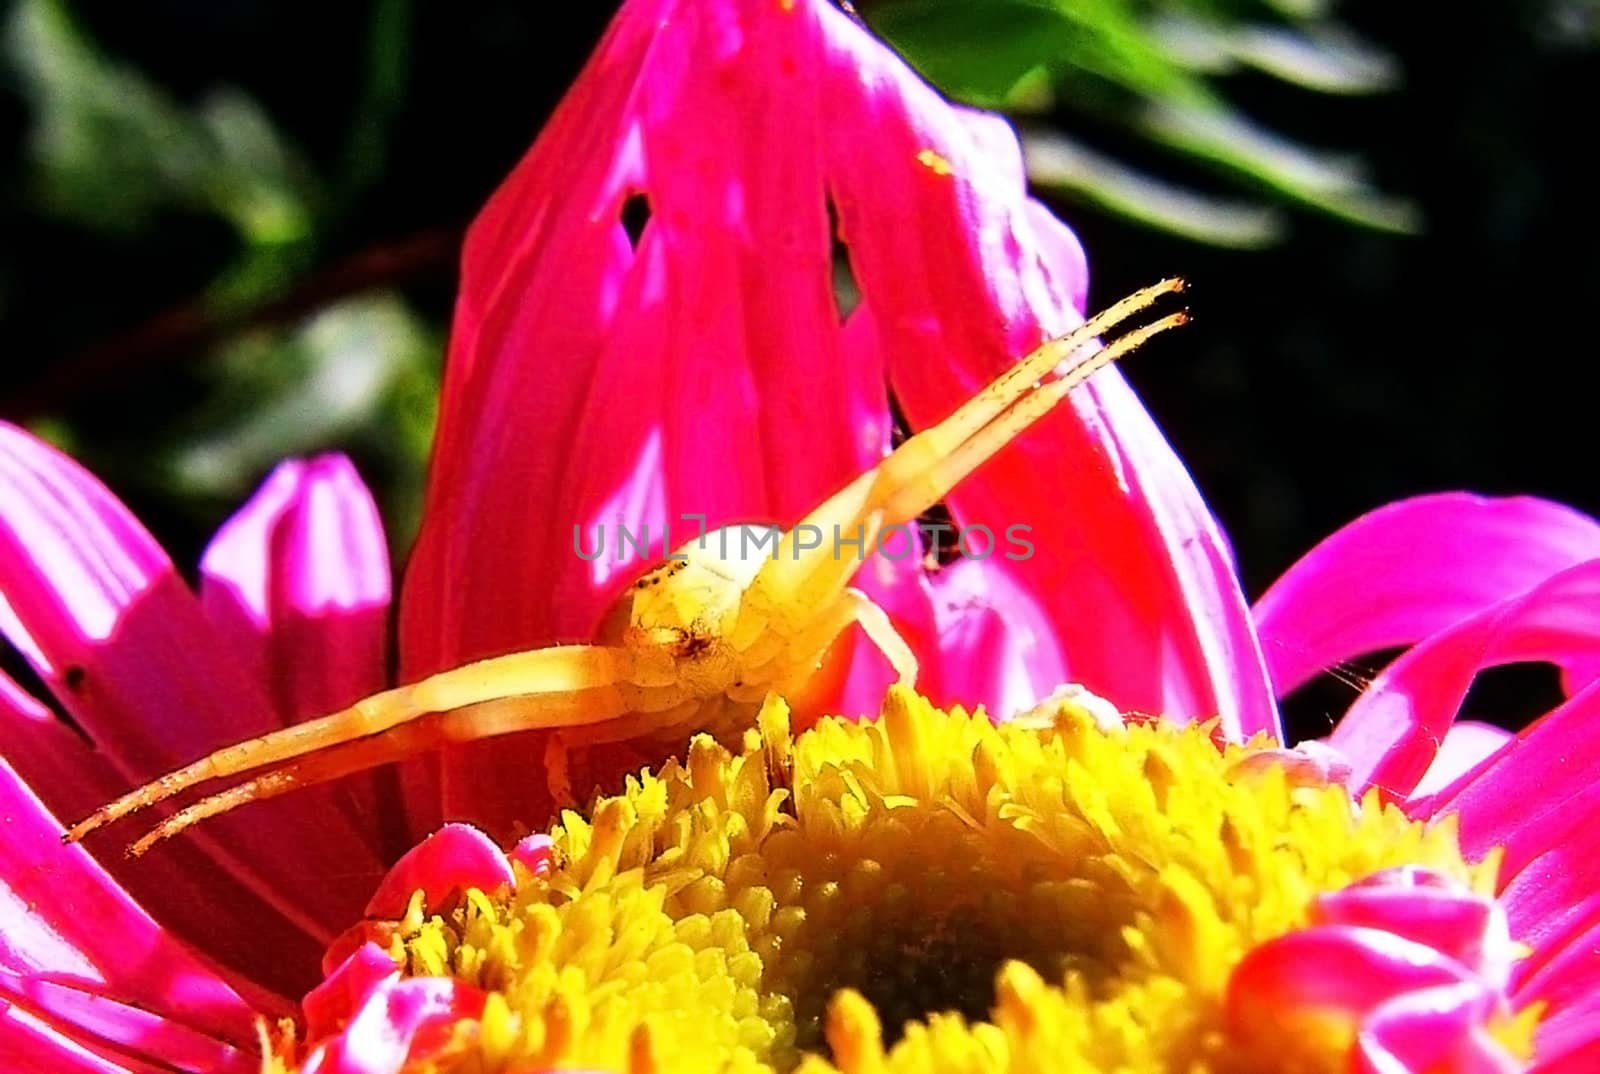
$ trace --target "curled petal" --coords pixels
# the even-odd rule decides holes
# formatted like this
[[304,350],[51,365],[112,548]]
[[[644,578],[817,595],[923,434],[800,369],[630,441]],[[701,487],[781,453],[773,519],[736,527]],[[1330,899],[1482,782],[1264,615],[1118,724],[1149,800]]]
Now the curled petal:
[[1477,982],[1467,981],[1402,994],[1388,1001],[1371,1014],[1358,1035],[1353,1067],[1360,1074],[1517,1074],[1527,1067],[1508,1053],[1483,1028],[1496,1010],[1496,993]]
[[1567,507],[1532,497],[1488,498],[1459,493],[1415,497],[1379,508],[1342,528],[1303,557],[1265,593],[1255,607],[1256,622],[1276,690],[1286,694],[1326,667],[1375,651],[1413,643],[1533,587],[1555,573],[1600,556],[1600,523]]
[[1411,792],[1429,767],[1477,672],[1485,668],[1511,662],[1548,662],[1564,668],[1600,659],[1600,560],[1593,560],[1556,574],[1526,592],[1488,608],[1439,631],[1394,661],[1352,706],[1328,741],[1352,759],[1357,788],[1375,785],[1402,799]]
[[394,958],[376,944],[367,942],[342,961],[323,982],[305,996],[302,1005],[308,1039],[317,1041],[336,1033],[364,1003],[373,990],[383,983],[399,975]]
[[404,979],[397,978],[378,984],[339,1035],[315,1050],[302,1067],[303,1074],[397,1074],[414,1054],[422,1055],[443,1042],[451,1026],[458,1020],[477,1017],[483,1011],[483,992],[453,978],[428,977]]
[[1247,954],[1229,977],[1224,1013],[1232,1034],[1282,1047],[1288,1057],[1307,1047],[1320,1056],[1349,1051],[1353,1069],[1380,1074],[1421,1074],[1440,1070],[1460,1074],[1517,1069],[1499,1064],[1509,1061],[1483,1030],[1501,1006],[1502,993],[1493,985],[1441,950],[1380,928],[1343,924],[1322,924],[1298,930],[1271,940]]
[[467,824],[450,823],[425,839],[400,859],[383,879],[366,907],[366,916],[376,918],[397,918],[403,916],[414,892],[423,891],[425,906],[438,906],[453,892],[463,891],[469,887],[491,892],[514,883],[514,876],[505,853],[481,831]]
[[1320,923],[1376,928],[1418,942],[1453,958],[1491,982],[1506,985],[1513,953],[1505,913],[1493,898],[1481,896],[1459,882],[1426,869],[1403,867],[1384,871],[1335,892],[1317,897],[1313,917]]
[[522,864],[533,876],[547,876],[554,866],[554,840],[547,834],[538,833],[528,836],[518,842],[508,854],[509,861]]
[[5,819],[5,838],[0,841],[0,968],[19,977],[43,972],[97,994],[136,1000],[154,1014],[177,1016],[221,1041],[252,1042],[254,1012],[220,976],[202,963],[150,918],[81,847],[60,845],[61,828],[0,759],[0,817]]
[[1323,925],[1296,930],[1253,949],[1236,967],[1227,988],[1228,1019],[1241,1026],[1264,1018],[1272,1021],[1275,1011],[1286,1016],[1300,1008],[1339,1013],[1355,1020],[1396,994],[1460,983],[1471,975],[1460,963],[1425,945],[1379,929],[1342,925]]
[[206,615],[238,653],[249,653],[270,690],[280,719],[288,722],[340,708],[383,687],[386,667],[386,620],[391,584],[387,547],[376,506],[348,458],[331,455],[279,464],[248,503],[221,527],[201,560],[201,604]]

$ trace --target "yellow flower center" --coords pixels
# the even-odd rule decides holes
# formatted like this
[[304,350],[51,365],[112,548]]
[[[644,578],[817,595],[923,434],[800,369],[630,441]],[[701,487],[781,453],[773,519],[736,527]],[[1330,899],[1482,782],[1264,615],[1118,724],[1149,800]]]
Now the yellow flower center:
[[630,780],[623,795],[600,800],[587,819],[568,812],[554,831],[555,867],[542,878],[521,871],[516,892],[499,899],[474,891],[428,918],[417,903],[394,935],[394,952],[411,974],[450,974],[489,992],[484,1013],[412,1069],[516,1072],[568,1069],[695,1074],[718,1072],[1150,1071],[1227,1072],[1343,1069],[1338,1046],[1290,1060],[1280,1039],[1232,1040],[1221,1012],[1231,969],[1255,946],[1306,924],[1313,898],[1390,866],[1412,863],[1491,891],[1493,867],[1464,864],[1451,825],[1420,826],[1370,797],[1357,805],[1342,788],[1294,780],[1278,764],[1239,764],[1269,744],[1216,746],[1209,729],[1150,722],[1104,730],[1087,709],[1065,701],[1011,725],[933,708],[911,692],[892,690],[876,722],[826,721],[791,739],[783,706],[771,702],[737,755],[701,737],[682,760]]

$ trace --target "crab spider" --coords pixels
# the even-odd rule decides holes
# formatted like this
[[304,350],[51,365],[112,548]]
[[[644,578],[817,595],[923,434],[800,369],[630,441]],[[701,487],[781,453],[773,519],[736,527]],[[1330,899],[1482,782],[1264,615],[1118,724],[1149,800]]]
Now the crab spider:
[[911,522],[1096,371],[1187,319],[1178,311],[1131,330],[1096,351],[1087,350],[1094,340],[1185,284],[1173,278],[1138,291],[1022,359],[940,423],[912,437],[781,535],[734,527],[704,535],[632,584],[609,614],[595,644],[553,646],[481,660],[363,699],[351,707],[217,750],[96,810],[62,836],[68,842],[210,780],[244,777],[233,785],[177,811],[128,848],[133,856],[205,819],[246,804],[388,763],[440,746],[526,730],[550,730],[545,762],[553,797],[571,801],[564,760],[567,745],[643,740],[672,746],[703,730],[721,737],[749,726],[766,695],[799,692],[816,672],[833,642],[851,625],[859,625],[907,685],[917,677],[916,659],[881,608],[849,584],[864,555],[840,556],[800,540],[807,533],[850,534],[852,547],[873,548],[884,528]]

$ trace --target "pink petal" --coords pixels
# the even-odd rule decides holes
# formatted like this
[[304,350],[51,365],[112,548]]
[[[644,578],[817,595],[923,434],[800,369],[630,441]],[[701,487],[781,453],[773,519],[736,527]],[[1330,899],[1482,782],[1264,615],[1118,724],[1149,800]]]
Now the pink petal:
[[232,989],[156,924],[81,847],[60,844],[61,828],[0,759],[0,822],[6,834],[0,841],[0,968],[18,975],[46,974],[140,1003],[152,1011],[183,1015],[185,1021],[222,1040],[253,1041],[253,1011]]
[[1536,1062],[1531,1069],[1538,1074],[1591,1074],[1600,1067],[1600,998],[1592,988],[1584,999],[1568,1010],[1542,1020],[1535,1038]]
[[1368,1018],[1358,1038],[1354,1069],[1361,1074],[1516,1074],[1526,1068],[1501,1048],[1483,1028],[1495,1012],[1496,995],[1480,983],[1468,981],[1405,993],[1384,1003]]
[[[467,244],[424,527],[408,575],[402,610],[403,676],[410,678],[484,655],[591,637],[602,614],[639,563],[579,559],[569,534],[650,526],[652,555],[666,548],[660,526],[700,514],[709,528],[732,522],[791,523],[887,451],[886,375],[919,425],[938,418],[1049,332],[1076,322],[1084,284],[1082,252],[1070,234],[1026,197],[1015,138],[1000,120],[952,109],[857,24],[827,4],[806,0],[787,10],[751,0],[629,2],[557,115],[475,224]],[[994,495],[952,500],[965,519],[999,526],[1025,521],[1051,536],[1019,578],[1065,638],[1041,637],[1024,622],[990,621],[978,635],[1004,668],[1063,665],[1118,702],[1181,715],[1222,714],[1232,734],[1276,726],[1271,700],[1228,552],[1186,474],[1115,374],[984,476]],[[447,812],[510,831],[538,774],[537,749],[515,741],[447,751],[441,767]],[[865,300],[841,326],[832,291],[827,208],[831,200]],[[630,194],[647,199],[650,217],[634,250],[619,221]],[[1010,672],[967,701],[1008,706],[1026,690]],[[929,627],[938,597],[903,589],[911,633]],[[926,665],[968,658],[927,638]],[[919,587],[917,563],[895,568]]]
[[270,690],[280,721],[291,722],[337,709],[384,687],[391,578],[387,549],[376,505],[349,460],[337,454],[279,464],[252,499],[220,529],[201,560],[201,605],[208,619],[227,636],[231,649],[250,658]]
[[[1488,1021],[1503,1008],[1500,990],[1443,951],[1378,927],[1343,923],[1314,925],[1273,939],[1249,952],[1231,974],[1225,999],[1225,1015],[1230,1033],[1247,1041],[1279,1044],[1307,1016],[1331,1028],[1341,1020],[1355,1038],[1349,1069],[1370,1074],[1501,1074],[1520,1069],[1486,1032]],[[1390,871],[1355,887],[1369,895],[1375,892],[1448,893],[1454,887],[1440,878]],[[1336,906],[1356,919],[1374,917],[1398,921],[1407,932],[1436,933],[1438,922],[1426,923],[1428,915],[1373,913],[1378,908],[1358,898]]]
[[14,1003],[94,1052],[118,1059],[162,1064],[164,1068],[207,1074],[259,1071],[260,1058],[174,1020],[73,984],[54,981],[38,976],[22,977],[0,970],[0,1002]]
[[1565,506],[1530,497],[1486,498],[1460,492],[1416,497],[1378,508],[1328,537],[1286,572],[1255,605],[1256,621],[1274,684],[1282,695],[1326,668],[1357,656],[1412,643],[1532,587],[1556,572],[1600,556],[1600,523]]
[[348,957],[320,984],[305,996],[302,1006],[308,1040],[317,1041],[338,1032],[381,983],[399,975],[395,960],[375,943],[367,942]]
[[[1010,563],[961,559],[934,575],[929,586],[935,611],[933,633],[926,648],[937,653],[927,675],[919,679],[919,688],[937,703],[971,705],[980,700],[999,718],[1026,710],[1068,678],[1053,625],[1037,594],[1019,579]],[[892,679],[885,669],[868,698],[875,699],[866,712],[875,712],[881,704],[884,688]]]
[[[1186,717],[1221,714],[1230,736],[1276,729],[1276,716],[1229,550],[1179,462],[1119,374],[1104,373],[946,498],[958,522],[1032,525],[1038,549],[1016,572],[1047,608],[1069,676],[1122,707]],[[924,83],[867,37],[838,27],[824,38],[843,58],[826,66],[824,111],[858,118],[857,134],[827,141],[827,164],[853,266],[876,324],[896,395],[915,427],[941,419],[1018,356],[1082,319],[1066,298],[1082,291],[1082,259],[1060,226],[1026,199],[1016,141],[999,120],[950,111]],[[838,13],[819,7],[817,17],[824,26]]]
[[[120,775],[124,787],[154,777],[206,751],[279,726],[261,691],[205,621],[198,603],[154,541],[104,487],[62,455],[13,426],[0,426],[0,626]],[[185,837],[215,861],[209,870],[234,876],[310,937],[325,943],[335,924],[356,918],[365,891],[382,871],[374,854],[330,803],[327,789],[313,789],[265,809],[220,819]],[[114,875],[132,874],[141,866],[125,861],[115,840],[94,843]],[[314,945],[307,943],[303,973],[314,973]],[[307,878],[316,880],[316,898],[308,898]],[[274,961],[284,964],[286,951],[278,949]]]
[[1393,662],[1351,707],[1328,741],[1353,759],[1357,788],[1376,785],[1399,797],[1409,794],[1429,767],[1478,670],[1504,663],[1544,661],[1564,668],[1600,659],[1600,559],[1561,571],[1519,596],[1489,607],[1436,633]]
[[1318,896],[1314,904],[1313,917],[1318,924],[1345,925],[1379,929],[1426,946],[1449,956],[1494,983],[1505,984],[1513,952],[1504,913],[1493,899],[1480,896],[1459,882],[1425,869],[1406,867],[1386,870],[1337,891]]
[[532,875],[540,877],[548,875],[553,868],[555,862],[554,841],[549,835],[538,833],[526,837],[517,843],[507,856],[510,861],[522,864]]
[[21,1008],[0,1003],[0,1056],[6,1060],[8,1071],[47,1071],[53,1074],[157,1074],[157,1068],[148,1064],[129,1061],[114,1062],[96,1054]]
[[414,891],[424,891],[424,906],[437,907],[452,893],[472,887],[488,892],[514,884],[514,876],[505,853],[481,831],[467,824],[451,823],[429,836],[401,858],[383,879],[366,908],[366,916],[374,918],[395,918],[403,916]]
[[[109,855],[117,881],[139,905],[149,907],[164,927],[228,966],[247,968],[247,977],[233,977],[236,987],[245,989],[254,1006],[266,1010],[286,1010],[299,978],[281,971],[293,965],[298,951],[301,963],[315,955],[316,946],[305,932],[290,923],[189,839],[169,843],[165,851],[131,863],[124,860],[113,837]],[[0,674],[0,753],[54,817],[80,817],[126,790],[126,783],[100,754],[41,705]],[[262,952],[273,952],[274,958],[263,963]]]
[[[489,653],[592,636],[602,613],[626,581],[611,551],[595,571],[573,553],[571,530],[675,526],[674,544],[694,534],[680,513],[702,513],[711,529],[729,522],[792,520],[882,456],[888,437],[883,372],[872,364],[846,363],[832,295],[825,182],[815,163],[831,120],[817,113],[811,16],[751,18],[734,3],[684,4],[630,3],[540,140],[479,218],[468,241],[427,512],[402,603],[403,673],[408,677]],[[445,756],[448,811],[508,831],[519,814],[515,791],[530,779],[526,750],[504,743]],[[631,250],[619,221],[624,198],[635,190],[647,195],[652,213],[637,251]],[[795,439],[823,414],[835,433]]]
[[339,1036],[314,1052],[302,1068],[303,1074],[397,1074],[414,1051],[422,1055],[442,1041],[443,1035],[456,1021],[481,1015],[484,996],[480,991],[453,978],[397,978],[379,985]]
[[1600,834],[1592,820],[1600,811],[1600,790],[1592,776],[1600,767],[1600,682],[1595,682],[1520,734],[1478,769],[1443,793],[1408,804],[1408,812],[1421,817],[1457,816],[1464,853],[1478,857],[1496,847],[1504,847],[1500,901],[1506,907],[1514,938],[1535,948],[1517,967],[1516,994],[1519,1004],[1543,999],[1552,1005],[1541,1027],[1540,1055],[1552,1034],[1560,1039],[1561,1051],[1600,1033],[1600,1012],[1590,1000],[1600,992],[1600,976],[1594,954],[1600,941]]
[[[201,604],[206,616],[267,689],[280,722],[290,723],[332,712],[384,688],[387,674],[391,572],[382,524],[375,503],[350,461],[340,454],[280,463],[249,502],[222,526],[201,559]],[[341,779],[331,794],[355,827],[384,833],[383,859],[393,858],[435,825],[428,809],[413,819],[405,808],[394,770],[380,771]]]
[[1586,926],[1557,942],[1545,941],[1537,955],[1540,963],[1519,982],[1515,997],[1520,1006],[1542,1001],[1546,1005],[1535,1040],[1538,1056],[1563,1054],[1575,1048],[1600,1045],[1600,957],[1600,916],[1591,905]]
[[1244,1026],[1278,1008],[1309,1007],[1359,1018],[1396,994],[1460,983],[1470,975],[1458,962],[1424,945],[1381,930],[1341,925],[1324,925],[1296,930],[1253,949],[1235,968],[1229,982],[1226,1004],[1229,1023]]
[[[1600,1040],[1591,1038],[1569,1050],[1557,1051],[1549,1050],[1540,1043],[1538,1060],[1532,1068],[1532,1074],[1591,1074],[1600,1067]],[[1594,1012],[1591,1017],[1600,1017],[1600,1012]]]

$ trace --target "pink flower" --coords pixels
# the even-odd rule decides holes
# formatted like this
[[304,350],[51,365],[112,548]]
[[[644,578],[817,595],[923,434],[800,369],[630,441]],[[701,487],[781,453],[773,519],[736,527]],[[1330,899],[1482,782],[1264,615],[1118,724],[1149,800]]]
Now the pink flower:
[[[1073,234],[1026,194],[1017,139],[997,117],[950,107],[858,23],[823,0],[631,0],[555,116],[468,235],[425,520],[402,598],[402,674],[413,677],[491,654],[589,637],[639,563],[577,557],[573,529],[591,552],[598,534],[649,529],[652,555],[695,535],[695,523],[772,522],[787,526],[889,450],[891,394],[916,428],[942,418],[1018,356],[1080,321],[1088,285],[1083,254]],[[857,580],[887,608],[921,659],[928,696],[1016,712],[1070,678],[1125,707],[1189,717],[1221,713],[1230,734],[1275,728],[1275,715],[1228,548],[1190,479],[1127,385],[1115,370],[1099,374],[1054,415],[949,495],[957,523],[1031,527],[1031,559],[966,561],[929,573],[916,554],[864,570]],[[505,832],[525,805],[523,751],[500,744],[447,750],[441,769],[446,813]],[[871,712],[889,676],[884,662],[858,645],[840,708]],[[848,313],[834,299],[830,217],[861,293]],[[649,218],[634,241],[623,218],[642,206]]]
[[404,819],[392,780],[381,773],[304,793],[274,809],[245,812],[145,859],[128,860],[115,840],[64,848],[60,824],[197,754],[349,702],[384,685],[390,569],[376,509],[350,464],[340,456],[285,464],[218,534],[203,558],[196,594],[144,529],[106,489],[67,458],[13,426],[0,426],[0,627],[72,722],[66,723],[7,676],[0,679],[0,1002],[0,1055],[56,1055],[36,1069],[146,1069],[140,1061],[158,1057],[185,1070],[250,1068],[255,1047],[254,1013],[284,1014],[312,979],[322,949],[357,917],[389,860],[419,834],[391,826]]
[[[1079,320],[1087,289],[1083,256],[1070,232],[1025,195],[1015,138],[994,118],[950,108],[850,19],[821,0],[632,0],[541,140],[487,207],[470,236],[423,534],[406,576],[400,643],[404,678],[500,652],[586,637],[640,564],[579,557],[572,535],[650,529],[652,555],[694,534],[683,518],[789,523],[888,450],[891,395],[916,427],[938,420],[1018,354]],[[497,833],[548,814],[534,745],[500,742],[318,788],[207,826],[134,863],[111,842],[62,849],[58,823],[207,750],[341,705],[384,686],[390,567],[370,498],[342,459],[285,465],[207,550],[197,594],[111,494],[69,461],[19,430],[0,425],[0,627],[81,734],[11,679],[0,677],[0,1054],[46,1070],[253,1070],[256,1015],[288,1015],[324,949],[329,975],[299,1007],[316,1047],[308,1070],[393,1070],[486,1002],[476,988],[443,978],[402,977],[359,919],[398,913],[406,894],[506,885],[515,857],[536,874],[551,851],[535,837],[507,856],[475,829],[451,824],[410,853],[383,884],[384,865],[442,817],[470,819]],[[1357,703],[1312,768],[1386,793],[1420,818],[1456,814],[1471,854],[1507,848],[1498,902],[1419,875],[1388,875],[1322,899],[1317,922],[1259,950],[1232,981],[1240,1012],[1335,1005],[1362,1037],[1371,1069],[1481,1069],[1492,1057],[1479,1032],[1492,1012],[1545,1002],[1536,1070],[1585,1071],[1597,1056],[1596,747],[1588,746],[1600,659],[1600,525],[1545,503],[1444,497],[1395,505],[1333,537],[1266,596],[1256,613],[1272,677],[1281,691],[1322,665],[1386,645],[1414,645]],[[948,498],[958,523],[1032,527],[1028,560],[968,559],[931,571],[914,555],[864,568],[860,582],[887,607],[921,659],[929,695],[1010,713],[1072,678],[1125,708],[1188,718],[1219,713],[1231,738],[1277,727],[1265,669],[1224,541],[1186,474],[1115,369],[1107,371]],[[1453,722],[1475,670],[1498,660],[1556,661],[1574,696],[1513,739]],[[845,712],[874,708],[888,671],[859,645],[836,668]],[[843,312],[831,288],[833,234],[845,245],[862,302]],[[1332,997],[1304,973],[1308,953],[1358,968]],[[1510,937],[1533,951],[1510,968],[1499,944],[1502,909]],[[635,241],[623,221],[629,204],[649,212]]]
[[[890,388],[915,425],[937,419],[1022,352],[1079,320],[1087,279],[1074,236],[1025,194],[1016,140],[997,118],[952,109],[858,25],[824,2],[681,4],[642,0],[629,4],[549,130],[483,214],[470,239],[424,533],[409,572],[401,641],[406,678],[485,654],[591,636],[601,610],[640,565],[582,561],[571,550],[571,526],[665,524],[682,512],[789,523],[888,450]],[[197,594],[128,512],[88,474],[17,429],[0,429],[0,626],[82,735],[12,681],[4,680],[6,784],[37,855],[0,872],[16,915],[70,864],[142,923],[134,950],[183,942],[206,954],[209,987],[231,990],[231,1030],[204,1018],[193,1024],[236,1048],[249,1010],[285,1012],[321,949],[355,919],[388,859],[444,817],[541,822],[549,810],[527,748],[454,749],[437,776],[425,761],[314,790],[218,822],[134,863],[110,840],[48,858],[57,824],[208,750],[347,703],[384,685],[389,568],[372,503],[342,460],[285,465],[207,550]],[[862,572],[922,656],[926,689],[1014,710],[1071,675],[1131,706],[1195,716],[1220,710],[1236,734],[1273,725],[1271,702],[1226,548],[1187,475],[1114,370],[950,498],[957,520],[1033,527],[1031,561],[969,560],[930,576],[911,558]],[[181,996],[165,1003],[148,964],[131,954],[82,978],[84,1013],[104,993],[188,1025]],[[44,914],[62,949],[13,951],[4,968],[30,982],[97,938],[70,930],[71,907],[55,902]],[[845,318],[832,297],[830,210],[862,290],[863,303]],[[863,710],[886,681],[881,660],[858,645],[843,702]],[[635,249],[620,220],[625,200],[637,194],[651,214]],[[8,1009],[44,1017],[41,997]]]
[[[1506,990],[1512,1006],[1548,1005],[1536,1041],[1537,1071],[1589,1071],[1600,1058],[1600,803],[1600,522],[1555,504],[1531,498],[1491,499],[1450,493],[1416,498],[1380,508],[1333,535],[1296,564],[1265,594],[1255,611],[1277,689],[1288,691],[1323,667],[1389,647],[1409,646],[1357,699],[1327,742],[1349,760],[1352,791],[1375,787],[1419,818],[1456,818],[1465,852],[1478,858],[1503,847],[1500,898],[1513,939],[1533,949],[1511,972]],[[1517,735],[1458,718],[1473,678],[1482,669],[1513,662],[1548,662],[1561,669],[1568,699]]]

